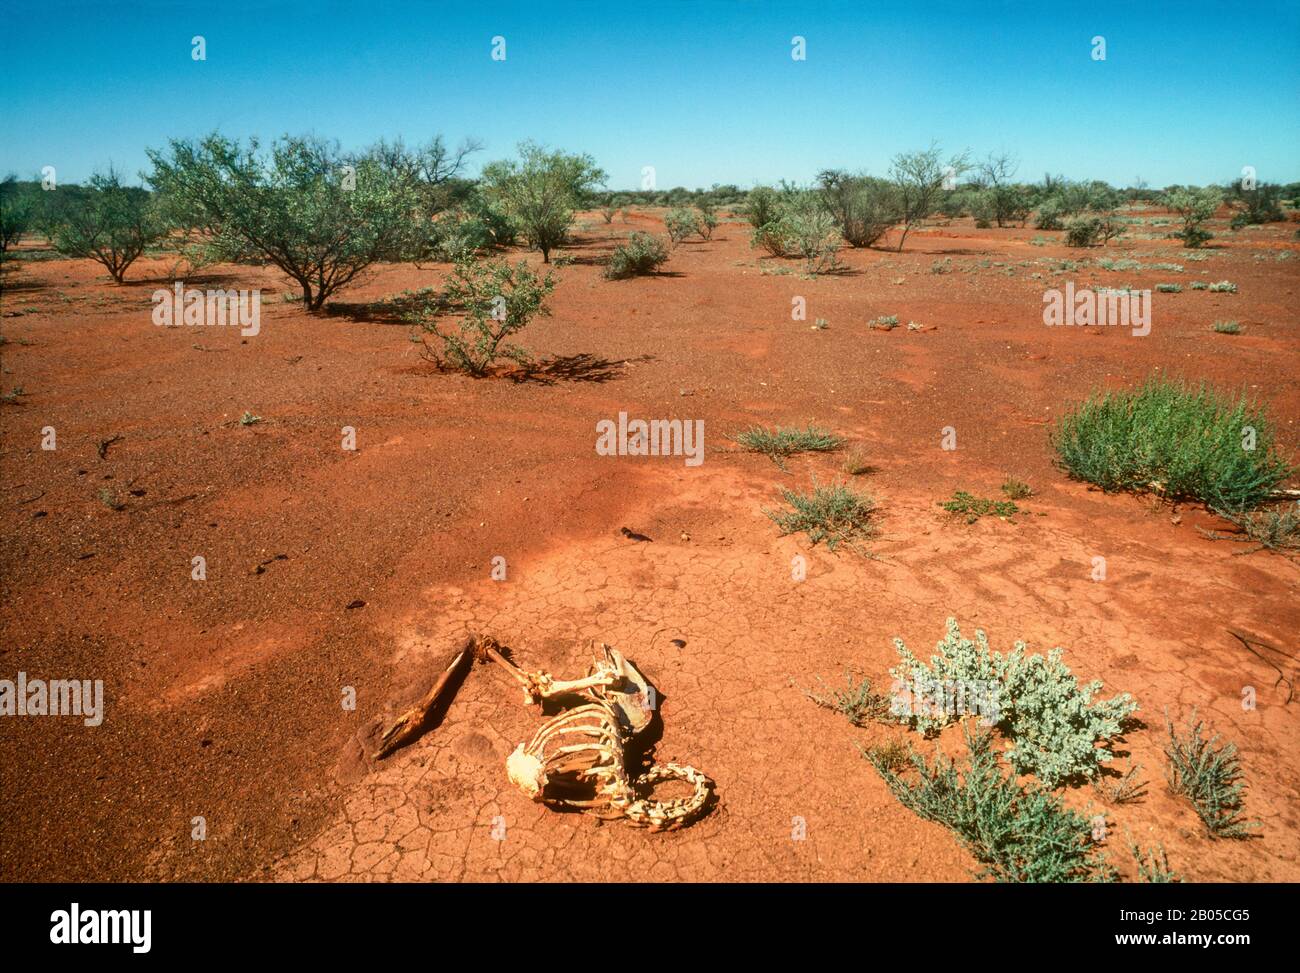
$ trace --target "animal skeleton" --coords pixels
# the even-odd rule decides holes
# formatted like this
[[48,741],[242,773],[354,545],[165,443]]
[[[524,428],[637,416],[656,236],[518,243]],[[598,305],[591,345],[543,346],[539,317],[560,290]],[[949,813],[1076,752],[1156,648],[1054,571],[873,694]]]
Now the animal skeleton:
[[[568,695],[584,702],[553,717],[506,759],[507,777],[531,799],[558,807],[577,809],[605,819],[623,818],[656,832],[679,827],[701,811],[708,800],[713,781],[693,768],[672,763],[655,765],[634,781],[626,769],[625,746],[649,726],[655,709],[655,691],[632,663],[606,644],[584,678],[560,681],[544,670],[530,672],[513,665],[494,638],[486,636],[467,640],[428,693],[383,734],[377,760],[419,736],[457,684],[456,676],[468,659],[499,664],[523,690],[525,704],[539,704]],[[688,797],[657,801],[649,796],[655,785],[677,780],[693,787]]]
[[[530,798],[555,806],[573,808],[608,820],[621,817],[655,832],[679,827],[699,812],[707,802],[713,782],[694,768],[671,763],[654,766],[634,782],[625,764],[625,745],[649,725],[654,711],[654,690],[634,665],[609,645],[601,645],[603,658],[596,659],[585,678],[570,681],[556,680],[546,671],[524,672],[506,660],[493,640],[484,639],[479,642],[481,653],[504,667],[523,687],[526,701],[536,703],[566,695],[577,695],[588,702],[563,712],[542,725],[526,745],[521,743],[507,760],[507,777]],[[693,788],[689,797],[657,801],[647,795],[654,785],[674,780],[685,782]]]

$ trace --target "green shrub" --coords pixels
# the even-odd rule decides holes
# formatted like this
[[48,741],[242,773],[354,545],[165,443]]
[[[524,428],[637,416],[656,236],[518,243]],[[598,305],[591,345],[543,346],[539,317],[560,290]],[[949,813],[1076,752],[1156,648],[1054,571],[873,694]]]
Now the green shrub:
[[698,232],[703,240],[710,240],[719,222],[712,206],[706,203],[699,203],[697,207],[697,220]]
[[1243,329],[1239,322],[1232,320],[1223,320],[1214,322],[1212,328],[1214,332],[1232,335],[1242,334]]
[[664,219],[669,238],[673,245],[680,244],[686,237],[702,232],[697,213],[691,210],[680,208],[669,210]]
[[778,217],[777,209],[779,197],[778,193],[773,188],[766,186],[758,186],[750,191],[741,212],[754,230],[759,230],[775,221]]
[[603,275],[608,279],[616,280],[654,273],[669,257],[668,249],[662,241],[646,233],[637,231],[633,233],[627,242],[616,247],[612,252]]
[[1235,401],[1208,387],[1193,388],[1156,374],[1135,391],[1098,392],[1060,416],[1051,436],[1060,466],[1075,478],[1093,483],[1107,491],[1158,491],[1173,500],[1197,500],[1214,509],[1235,512],[1255,507],[1291,474],[1292,467],[1279,455],[1266,411],[1242,397]]
[[1097,244],[1103,245],[1123,234],[1123,226],[1110,214],[1074,217],[1066,226],[1066,245],[1073,247],[1085,247]]
[[1238,288],[1236,284],[1227,280],[1209,284],[1208,291],[1215,293],[1232,293],[1234,294],[1238,292]]
[[476,192],[466,203],[465,210],[477,222],[491,247],[503,248],[514,246],[519,238],[519,227],[513,218],[496,202],[481,193]]
[[786,489],[781,490],[782,497],[792,510],[763,511],[778,527],[783,535],[804,531],[814,545],[824,540],[832,552],[842,541],[855,548],[857,540],[869,537],[873,532],[870,522],[870,517],[875,508],[874,501],[841,485],[821,486],[814,480],[812,494],[802,494]]
[[[902,661],[889,671],[892,677],[914,687],[999,687],[992,714],[983,714],[1009,737],[1014,746],[1005,755],[1018,773],[1034,773],[1047,787],[1056,787],[1075,779],[1096,777],[1100,766],[1112,759],[1108,741],[1120,732],[1121,725],[1138,707],[1127,693],[1094,702],[1092,697],[1103,688],[1099,679],[1081,687],[1068,667],[1061,662],[1062,648],[1053,648],[1048,655],[1026,655],[1027,647],[1019,641],[1008,655],[990,650],[985,632],[976,630],[976,643],[962,637],[955,618],[948,618],[946,637],[938,643],[928,665],[917,659],[897,637],[894,643]],[[923,733],[934,733],[960,716],[952,707],[911,707],[899,714],[903,722]]]
[[792,255],[790,250],[792,238],[792,232],[787,221],[783,218],[778,218],[753,229],[750,238],[751,247],[763,249],[773,257],[787,257]]
[[823,204],[838,225],[844,241],[856,248],[873,246],[901,217],[898,197],[893,185],[885,180],[862,175],[852,175],[839,170],[825,170],[818,176],[819,192]]
[[1211,836],[1217,838],[1249,838],[1259,827],[1258,822],[1244,820],[1242,775],[1235,745],[1231,743],[1215,746],[1219,738],[1216,733],[1207,739],[1202,735],[1208,727],[1193,712],[1187,731],[1180,734],[1171,721],[1166,721],[1169,738],[1165,751],[1169,761],[1167,773],[1171,791],[1177,795],[1186,796],[1201,818]]
[[829,273],[839,269],[838,252],[842,233],[831,214],[822,206],[815,193],[807,192],[793,195],[783,207],[783,213],[775,228],[784,238],[781,245],[786,254],[804,259],[804,273],[813,276],[821,273]]
[[1161,283],[1156,285],[1156,291],[1163,293],[1181,293],[1182,289],[1181,285],[1174,283]]
[[[442,301],[420,312],[418,320],[424,329],[442,342],[441,350],[429,349],[429,357],[441,367],[450,366],[476,377],[485,375],[498,357],[506,357],[525,367],[531,365],[531,358],[523,348],[506,341],[521,330],[536,316],[550,314],[545,302],[557,282],[549,272],[540,279],[522,259],[513,267],[505,261],[478,262],[463,255],[456,263],[453,276],[448,281]],[[461,315],[458,332],[442,331],[436,319],[447,311]]]
[[876,330],[883,330],[890,331],[896,328],[901,324],[897,315],[882,315],[868,322],[868,328]]
[[931,145],[929,149],[897,154],[891,161],[889,178],[892,183],[897,214],[897,222],[902,227],[897,248],[901,253],[907,234],[930,216],[945,192],[944,185],[970,168],[966,153],[950,157],[945,165],[938,145]]
[[1099,227],[1099,221],[1093,217],[1074,217],[1066,226],[1066,245],[1072,247],[1084,247],[1091,246],[1095,243]]
[[1165,193],[1163,200],[1165,206],[1180,217],[1183,224],[1182,229],[1173,235],[1189,249],[1197,248],[1214,236],[1203,229],[1203,224],[1211,218],[1222,201],[1222,194],[1216,187],[1197,189],[1180,187]]
[[1243,207],[1235,213],[1232,220],[1233,229],[1237,229],[1250,225],[1258,225],[1286,220],[1286,216],[1281,207],[1281,199],[1282,187],[1268,183],[1258,183],[1254,189],[1247,190],[1241,187],[1240,180],[1232,184],[1232,203]]
[[1086,817],[1064,806],[1061,799],[1036,786],[1023,787],[1000,772],[988,732],[973,735],[966,729],[968,756],[964,772],[940,753],[930,766],[921,755],[911,755],[915,778],[892,767],[875,751],[862,751],[898,801],[917,815],[949,828],[983,866],[977,877],[1003,882],[1055,883],[1115,880],[1115,875],[1092,841],[1092,826]]
[[1065,213],[1062,203],[1057,198],[1049,198],[1040,203],[1035,220],[1035,228],[1042,230],[1063,230],[1063,220]]
[[996,205],[992,194],[986,190],[973,190],[968,197],[968,206],[976,227],[982,229],[991,228],[996,215]]

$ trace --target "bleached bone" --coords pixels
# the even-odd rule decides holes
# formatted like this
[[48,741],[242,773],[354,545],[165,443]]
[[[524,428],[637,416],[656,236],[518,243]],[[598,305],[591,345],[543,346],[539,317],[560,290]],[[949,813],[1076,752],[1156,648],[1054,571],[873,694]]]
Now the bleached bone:
[[[520,744],[507,760],[507,777],[531,799],[559,807],[574,808],[604,819],[625,818],[634,824],[658,831],[679,827],[700,811],[708,800],[712,781],[694,768],[673,764],[655,765],[634,784],[627,771],[624,758],[624,738],[619,719],[610,703],[601,700],[561,713],[542,726],[527,744]],[[693,786],[690,797],[661,801],[654,800],[648,792],[656,784],[678,779]]]

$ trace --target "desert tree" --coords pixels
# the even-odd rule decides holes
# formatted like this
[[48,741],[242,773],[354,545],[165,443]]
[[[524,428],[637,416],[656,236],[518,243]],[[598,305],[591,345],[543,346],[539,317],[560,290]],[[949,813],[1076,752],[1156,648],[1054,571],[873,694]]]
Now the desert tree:
[[1001,228],[1014,221],[1023,224],[1029,214],[1030,209],[1027,188],[1013,182],[1018,166],[1017,160],[1007,153],[997,154],[991,153],[976,166],[974,182],[977,187],[987,193],[992,219]]
[[481,184],[488,197],[496,201],[516,223],[527,242],[542,253],[544,263],[549,263],[551,251],[565,241],[576,211],[606,178],[605,173],[596,166],[591,156],[551,151],[532,141],[524,141],[518,145],[519,159],[493,162],[483,167]]
[[891,164],[890,177],[896,190],[901,232],[897,249],[901,252],[908,232],[920,224],[934,209],[947,181],[954,179],[971,168],[967,153],[951,156],[947,162],[943,161],[940,148],[933,143],[927,150],[896,154]]
[[124,185],[118,173],[111,166],[106,173],[95,172],[80,192],[68,192],[69,187],[56,191],[62,194],[54,203],[48,220],[52,244],[57,251],[67,256],[94,259],[106,268],[116,283],[123,283],[126,270],[153,244],[166,235],[167,226],[149,192],[142,188]]
[[0,254],[4,254],[19,243],[23,237],[33,228],[38,215],[32,186],[18,181],[14,175],[8,175],[0,184]]
[[1183,228],[1176,235],[1187,248],[1195,248],[1212,238],[1212,234],[1203,229],[1203,224],[1213,216],[1222,201],[1221,191],[1215,186],[1200,188],[1178,187],[1166,192],[1163,198],[1164,206],[1179,216],[1183,223]]
[[380,143],[361,153],[343,153],[336,144],[312,137],[282,137],[264,151],[256,138],[244,145],[214,133],[200,140],[172,140],[167,149],[147,151],[154,168],[149,181],[177,212],[184,212],[201,231],[211,260],[273,265],[299,285],[305,308],[316,314],[329,297],[379,261],[417,258],[430,249],[434,216],[473,145],[450,153],[438,137],[420,149],[409,149],[400,142]]

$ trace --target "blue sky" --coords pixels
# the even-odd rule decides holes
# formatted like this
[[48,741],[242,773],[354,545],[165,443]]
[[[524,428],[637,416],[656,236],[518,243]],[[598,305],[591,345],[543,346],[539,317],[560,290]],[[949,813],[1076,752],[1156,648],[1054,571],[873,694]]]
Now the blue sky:
[[[1044,3],[708,2],[444,3],[44,2],[35,6],[7,0],[0,45],[5,71],[0,126],[0,172],[28,176],[55,164],[62,182],[75,182],[110,163],[133,174],[147,165],[143,149],[215,129],[236,136],[315,132],[357,149],[381,137],[475,137],[486,143],[475,164],[510,155],[522,137],[593,155],[614,188],[637,188],[643,166],[655,166],[658,188],[810,179],[823,167],[884,171],[892,154],[938,142],[948,149],[1009,152],[1020,159],[1020,178],[1037,181],[1045,171],[1121,184],[1225,181],[1252,164],[1262,181],[1300,181],[1300,3]],[[807,61],[791,60],[792,36],[806,37]],[[191,60],[192,36],[206,38],[207,61]],[[506,61],[489,58],[494,35],[506,37]],[[1089,56],[1095,35],[1106,37],[1106,61]]]

